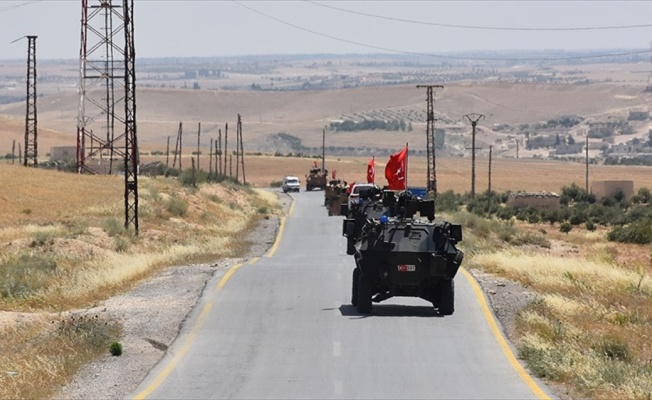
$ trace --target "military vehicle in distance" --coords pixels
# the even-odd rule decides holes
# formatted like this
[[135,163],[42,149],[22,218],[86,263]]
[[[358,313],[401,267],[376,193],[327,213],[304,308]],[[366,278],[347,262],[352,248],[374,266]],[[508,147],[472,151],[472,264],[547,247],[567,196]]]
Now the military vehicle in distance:
[[326,189],[327,183],[328,171],[324,169],[324,170],[316,166],[315,166],[310,169],[310,173],[306,177],[306,191],[311,191],[316,188],[324,190]]
[[422,200],[406,192],[383,191],[374,188],[360,193],[360,202],[354,204],[343,224],[343,236],[347,237],[347,253],[354,256],[356,266],[353,272],[352,303],[360,313],[372,313],[372,302],[380,302],[396,296],[419,297],[432,303],[441,315],[450,315],[454,313],[454,279],[463,259],[463,254],[456,246],[462,239],[462,226],[443,221],[435,221],[434,210],[434,200]]
[[347,182],[339,179],[331,179],[328,183],[324,192],[324,198],[325,196],[324,204],[328,211],[328,216],[341,216],[343,204],[346,203],[349,195],[347,191],[348,187]]

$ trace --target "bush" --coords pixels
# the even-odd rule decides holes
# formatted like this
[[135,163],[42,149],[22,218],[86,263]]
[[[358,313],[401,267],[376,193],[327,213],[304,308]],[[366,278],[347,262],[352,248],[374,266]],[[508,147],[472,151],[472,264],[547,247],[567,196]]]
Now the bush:
[[123,348],[121,344],[119,342],[115,341],[113,342],[112,342],[109,348],[110,354],[114,356],[121,356],[123,352]]
[[566,222],[565,222],[560,225],[560,232],[564,233],[568,233],[572,230],[572,226],[570,223]]
[[607,240],[624,243],[647,244],[652,243],[652,219],[646,218],[647,219],[623,226],[618,226],[614,228],[607,234]]
[[188,209],[188,203],[186,200],[176,197],[171,197],[167,205],[167,211],[173,215],[180,217],[185,215]]

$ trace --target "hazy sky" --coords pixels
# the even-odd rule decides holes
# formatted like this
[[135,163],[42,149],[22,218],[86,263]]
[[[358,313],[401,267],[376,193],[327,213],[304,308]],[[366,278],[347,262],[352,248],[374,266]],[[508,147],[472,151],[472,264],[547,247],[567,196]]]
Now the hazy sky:
[[[652,1],[333,1],[291,1],[135,0],[134,12],[136,53],[138,57],[169,57],[280,54],[411,52],[436,54],[450,51],[546,49],[565,50],[621,48],[649,50],[652,39]],[[0,1],[0,59],[25,59],[27,50],[27,41],[10,42],[25,35],[37,35],[37,59],[75,59],[79,57],[80,37],[81,0]],[[100,0],[88,0],[90,5],[98,4]],[[112,0],[117,4],[122,4],[122,0]]]

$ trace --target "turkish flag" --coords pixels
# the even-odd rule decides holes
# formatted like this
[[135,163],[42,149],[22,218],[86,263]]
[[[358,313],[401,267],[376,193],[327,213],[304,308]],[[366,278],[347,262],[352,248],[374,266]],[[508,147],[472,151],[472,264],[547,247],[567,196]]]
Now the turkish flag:
[[406,190],[406,172],[408,147],[406,145],[402,150],[395,154],[391,155],[389,160],[386,165],[385,172],[385,176],[388,182],[389,190]]
[[367,168],[367,182],[370,183],[374,183],[375,181],[375,157],[373,157],[373,158],[369,160]]

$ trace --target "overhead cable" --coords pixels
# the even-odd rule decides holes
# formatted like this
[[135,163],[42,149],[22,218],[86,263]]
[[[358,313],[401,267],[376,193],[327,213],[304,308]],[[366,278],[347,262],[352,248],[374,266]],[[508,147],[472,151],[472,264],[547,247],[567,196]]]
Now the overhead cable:
[[579,31],[602,30],[613,30],[632,29],[647,28],[652,27],[652,24],[621,25],[613,26],[600,26],[578,27],[509,27],[487,26],[482,26],[455,24],[440,23],[407,19],[386,16],[356,11],[342,8],[309,0],[303,0],[304,2],[318,6],[335,10],[367,17],[407,23],[433,26],[449,28],[484,30],[515,31]]
[[568,60],[591,59],[613,57],[619,57],[642,54],[650,54],[652,50],[639,50],[614,53],[591,54],[582,56],[548,57],[515,58],[507,57],[475,57],[455,55],[449,55],[419,52],[409,51],[368,44],[315,31],[286,21],[257,10],[236,0],[231,0],[236,4],[257,14],[287,26],[322,37],[358,46],[382,51],[435,58],[459,60],[486,61],[551,61]]

